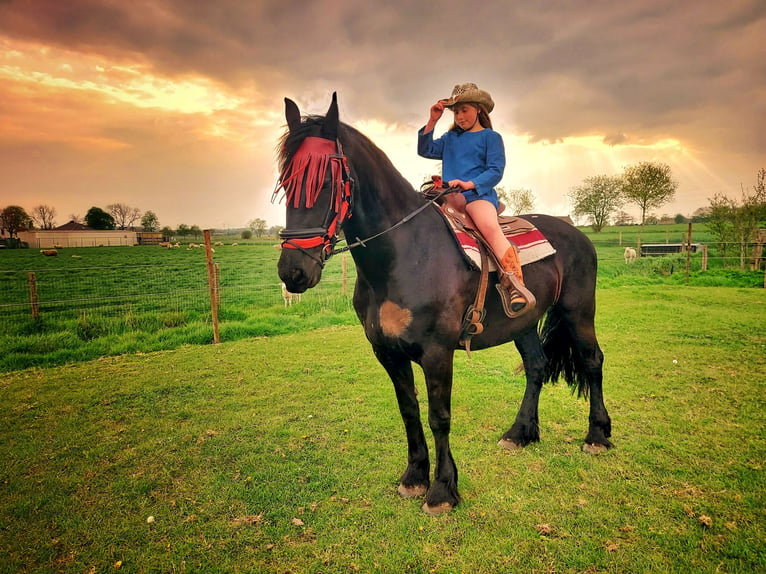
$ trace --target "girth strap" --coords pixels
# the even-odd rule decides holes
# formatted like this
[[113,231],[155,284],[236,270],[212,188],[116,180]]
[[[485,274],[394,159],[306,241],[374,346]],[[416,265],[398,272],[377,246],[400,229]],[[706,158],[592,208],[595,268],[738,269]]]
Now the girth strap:
[[486,313],[484,306],[485,298],[488,285],[489,265],[487,249],[482,243],[479,243],[479,248],[481,259],[481,270],[479,285],[474,302],[467,310],[463,320],[461,334],[460,345],[465,347],[467,355],[470,359],[471,353],[470,345],[472,337],[482,333],[484,328],[483,323]]

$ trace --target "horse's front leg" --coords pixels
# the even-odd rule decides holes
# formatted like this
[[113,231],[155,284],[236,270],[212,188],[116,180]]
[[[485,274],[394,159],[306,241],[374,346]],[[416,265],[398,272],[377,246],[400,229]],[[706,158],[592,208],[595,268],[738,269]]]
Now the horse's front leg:
[[533,442],[539,441],[539,426],[538,409],[539,399],[544,377],[546,359],[536,330],[532,329],[516,339],[515,344],[522,358],[526,375],[526,386],[524,396],[515,420],[512,426],[503,436],[498,444],[504,448],[510,450],[520,449]]
[[375,354],[381,364],[385,369],[393,383],[401,416],[405,427],[408,447],[408,462],[407,467],[400,480],[398,491],[401,496],[408,497],[424,496],[428,490],[430,484],[429,479],[430,470],[428,450],[420,417],[420,410],[415,387],[411,361],[405,356],[388,348],[374,348]]
[[427,493],[423,510],[431,515],[450,511],[460,500],[457,487],[458,473],[449,445],[449,437],[451,422],[451,399],[453,368],[453,351],[441,348],[437,353],[427,356],[421,361],[428,391],[428,421],[434,437],[436,457],[433,483]]

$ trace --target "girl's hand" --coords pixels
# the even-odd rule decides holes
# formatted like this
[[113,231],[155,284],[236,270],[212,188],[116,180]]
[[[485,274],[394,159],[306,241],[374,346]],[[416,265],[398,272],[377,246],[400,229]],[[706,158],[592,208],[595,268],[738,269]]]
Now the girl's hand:
[[456,179],[448,181],[448,187],[458,187],[463,191],[467,190],[474,189],[474,183],[471,181],[466,182],[466,181]]
[[440,119],[443,114],[444,110],[444,100],[440,100],[430,108],[430,122],[436,123]]

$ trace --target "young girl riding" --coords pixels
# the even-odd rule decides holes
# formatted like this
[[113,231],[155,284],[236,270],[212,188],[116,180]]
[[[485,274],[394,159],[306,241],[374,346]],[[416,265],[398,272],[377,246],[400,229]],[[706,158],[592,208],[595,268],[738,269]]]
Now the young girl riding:
[[[505,156],[503,140],[499,133],[494,131],[489,116],[495,105],[490,94],[471,83],[456,85],[450,98],[437,101],[430,109],[430,116],[426,125],[418,131],[418,154],[423,157],[442,160],[442,178],[447,186],[461,189],[466,202],[466,210],[492,250],[501,267],[498,272],[500,282],[498,287],[506,314],[513,319],[534,308],[536,301],[534,296],[524,285],[517,247],[504,236],[498,221],[499,201],[495,187],[501,180],[505,166]],[[437,139],[433,139],[433,131],[445,108],[451,109],[454,113],[454,123],[446,133]]]

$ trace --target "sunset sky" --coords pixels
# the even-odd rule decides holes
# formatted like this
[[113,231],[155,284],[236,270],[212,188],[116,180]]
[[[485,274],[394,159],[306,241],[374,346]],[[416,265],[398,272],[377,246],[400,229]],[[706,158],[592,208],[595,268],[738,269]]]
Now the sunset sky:
[[[416,157],[416,130],[426,122],[430,105],[458,83],[475,82],[495,99],[494,126],[504,137],[508,163],[502,187],[531,189],[537,211],[561,216],[571,211],[566,193],[588,176],[621,174],[624,166],[648,160],[668,163],[679,186],[675,201],[659,209],[657,214],[690,214],[719,192],[739,199],[742,186],[750,190],[766,160],[766,3],[762,0],[549,0],[463,1],[257,0],[0,0],[0,207],[48,205],[57,209],[56,224],[66,223],[72,214],[83,217],[89,208],[118,202],[156,213],[162,226],[240,227],[253,218],[265,219],[269,225],[284,224],[284,207],[270,203],[276,175],[275,144],[284,127],[284,96],[296,101],[304,113],[325,113],[333,90],[338,92],[341,119],[371,137],[415,187],[437,168],[435,162]],[[446,114],[436,132],[449,127]]]

